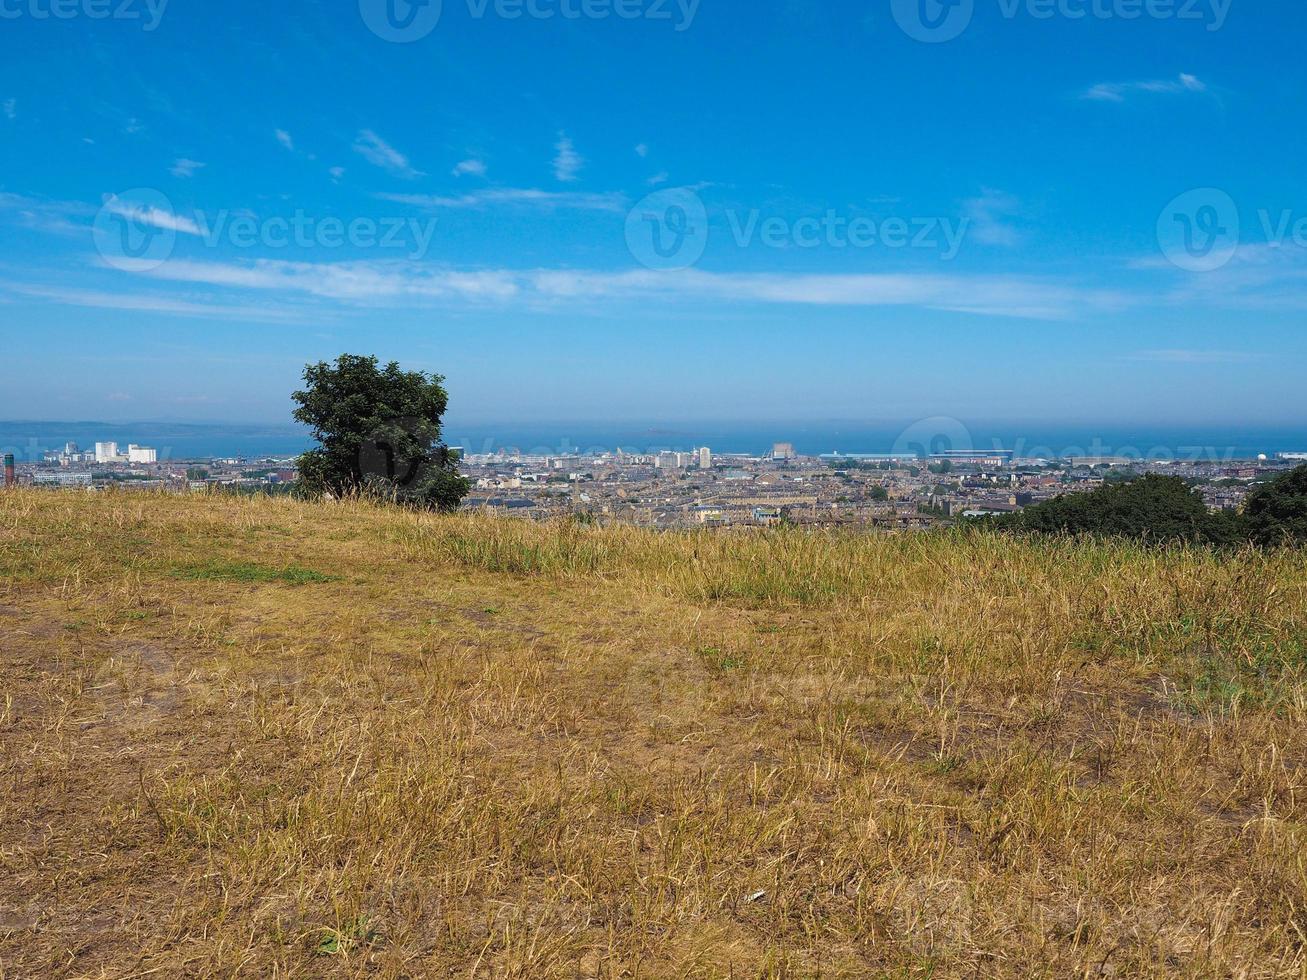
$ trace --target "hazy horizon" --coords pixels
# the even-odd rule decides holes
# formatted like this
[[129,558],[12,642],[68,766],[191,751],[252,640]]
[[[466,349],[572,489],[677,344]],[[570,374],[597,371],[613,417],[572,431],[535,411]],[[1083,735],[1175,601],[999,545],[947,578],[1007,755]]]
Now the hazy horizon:
[[[510,448],[533,454],[593,453],[621,448],[631,451],[688,450],[705,444],[723,453],[761,454],[777,442],[792,442],[801,454],[923,452],[945,449],[1011,449],[1020,456],[1121,455],[1141,458],[1250,459],[1260,454],[1307,451],[1307,426],[1268,425],[1170,426],[1154,424],[1052,423],[1033,421],[957,419],[946,415],[904,420],[695,420],[470,422],[455,418],[444,425],[444,440],[471,453],[491,453]],[[204,423],[0,420],[0,447],[31,459],[72,439],[87,449],[95,441],[139,442],[160,448],[163,457],[293,455],[313,444],[307,429],[294,423]]]

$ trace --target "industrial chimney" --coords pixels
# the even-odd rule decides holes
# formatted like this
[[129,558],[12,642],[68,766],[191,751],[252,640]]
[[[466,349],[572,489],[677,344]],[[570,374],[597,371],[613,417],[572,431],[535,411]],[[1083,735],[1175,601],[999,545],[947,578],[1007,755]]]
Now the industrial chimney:
[[12,453],[8,453],[3,456],[4,478],[4,484],[5,488],[10,488],[16,485],[15,457]]

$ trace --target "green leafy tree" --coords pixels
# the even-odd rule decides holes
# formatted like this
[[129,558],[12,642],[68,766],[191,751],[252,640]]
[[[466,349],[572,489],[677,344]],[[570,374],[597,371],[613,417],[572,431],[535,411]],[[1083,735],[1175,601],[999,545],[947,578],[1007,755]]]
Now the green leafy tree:
[[1243,519],[1249,537],[1256,543],[1271,546],[1283,544],[1307,544],[1307,465],[1303,465],[1254,490],[1247,499]]
[[1212,515],[1199,493],[1193,490],[1180,478],[1150,474],[1141,478],[1121,483],[1109,483],[1089,493],[1062,496],[994,520],[994,525],[1006,529],[1053,534],[1090,534],[1136,538],[1160,542],[1182,541],[1227,544],[1236,543],[1240,538],[1238,522],[1225,515]]
[[300,486],[305,493],[342,495],[362,493],[384,497],[409,506],[446,511],[455,510],[469,489],[469,482],[457,473],[457,454],[442,443],[441,420],[448,404],[442,376],[402,370],[395,361],[381,368],[376,357],[341,355],[334,364],[323,362],[306,365],[303,375],[305,387],[291,396],[299,406],[293,417],[310,427],[320,446],[298,458]]

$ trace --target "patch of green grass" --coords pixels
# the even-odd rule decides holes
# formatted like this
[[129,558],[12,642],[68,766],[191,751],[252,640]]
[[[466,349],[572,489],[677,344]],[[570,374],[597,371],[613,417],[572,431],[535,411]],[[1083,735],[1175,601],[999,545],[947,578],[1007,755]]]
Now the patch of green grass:
[[719,647],[701,647],[697,652],[698,657],[702,660],[709,669],[723,673],[744,668],[746,664],[745,659],[740,655],[723,652]]
[[200,564],[183,566],[173,570],[174,577],[195,581],[202,580],[244,583],[266,583],[277,582],[298,585],[329,582],[335,580],[330,576],[293,564],[280,567],[270,567],[247,562],[224,562],[215,560]]
[[1282,711],[1307,677],[1307,640],[1296,638],[1278,642],[1268,638],[1243,654],[1205,653],[1190,660],[1187,689],[1182,688],[1175,697],[1177,706],[1197,714],[1212,712],[1224,716],[1250,709]]
[[320,955],[338,955],[349,951],[354,946],[376,942],[378,936],[375,930],[371,928],[363,917],[359,918],[339,929],[323,929],[316,945],[316,952]]

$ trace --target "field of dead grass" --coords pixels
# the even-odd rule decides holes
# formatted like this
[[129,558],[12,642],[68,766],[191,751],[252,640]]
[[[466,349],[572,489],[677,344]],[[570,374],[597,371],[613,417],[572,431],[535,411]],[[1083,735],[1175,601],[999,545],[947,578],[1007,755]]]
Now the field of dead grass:
[[0,977],[266,976],[765,977],[1307,976],[1307,555],[1292,552],[1227,554],[1107,543],[1009,540],[982,534],[659,533],[279,500],[13,491],[0,496]]

